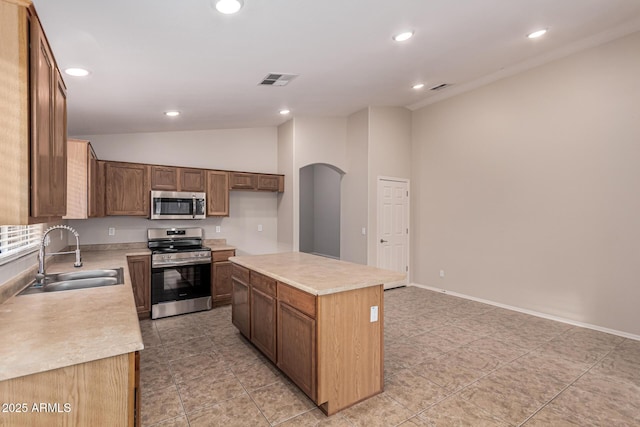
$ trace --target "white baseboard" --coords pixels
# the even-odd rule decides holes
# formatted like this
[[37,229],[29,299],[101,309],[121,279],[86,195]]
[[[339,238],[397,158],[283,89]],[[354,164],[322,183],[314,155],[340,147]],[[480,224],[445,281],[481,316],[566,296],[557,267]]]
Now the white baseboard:
[[482,303],[534,316],[564,323],[572,325],[586,328],[627,338],[634,340],[640,341],[640,335],[637,335],[582,322],[538,312],[534,311],[487,300],[470,296],[463,294],[429,286],[415,283],[411,283],[407,286],[412,286],[427,289],[433,291]]

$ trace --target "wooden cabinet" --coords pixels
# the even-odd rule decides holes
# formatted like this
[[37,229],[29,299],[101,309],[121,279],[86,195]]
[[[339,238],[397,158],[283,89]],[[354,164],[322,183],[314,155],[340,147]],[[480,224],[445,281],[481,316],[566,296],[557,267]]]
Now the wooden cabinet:
[[312,295],[298,290],[282,283],[277,283],[278,294],[277,326],[277,366],[306,394],[313,400],[316,400],[317,367],[316,356],[316,298]]
[[231,190],[257,190],[257,179],[258,175],[252,173],[230,172],[230,178],[229,185]]
[[263,275],[254,271],[250,271],[251,292],[250,311],[251,339],[252,343],[264,353],[275,364],[277,360],[276,345],[276,281]]
[[151,165],[151,189],[165,191],[183,191],[204,192],[206,187],[205,176],[205,171],[200,169],[185,168],[166,166]]
[[[379,285],[316,296],[281,282],[276,282],[274,295],[274,279],[233,263],[234,281],[232,300],[232,312],[236,317],[241,308],[243,315],[243,327],[239,330],[329,416],[358,402],[382,392],[384,387],[383,286]],[[379,308],[378,321],[370,322],[370,310],[374,306]],[[240,274],[244,275],[242,288],[235,287]],[[247,293],[251,294],[247,311]],[[236,307],[236,301],[242,302],[242,307]],[[243,282],[251,277],[249,286]],[[246,329],[247,322],[250,326],[250,334]],[[272,344],[275,336],[275,354]],[[275,315],[272,308],[275,302],[276,308]],[[234,316],[234,325],[239,325]]]
[[225,171],[219,171],[207,170],[207,216],[229,216],[229,173]]
[[[11,379],[0,382],[0,401],[7,404],[11,403],[28,405],[26,411],[7,411],[0,416],[0,424],[8,426],[109,426],[120,427],[141,425],[139,414],[139,373],[138,352],[133,352]],[[45,409],[40,408],[44,403]]]
[[260,174],[258,177],[258,182],[257,189],[261,191],[269,191],[284,192],[284,176],[280,175],[271,175]]
[[151,190],[174,191],[178,191],[178,169],[175,167],[157,166],[153,165],[151,168]]
[[267,191],[284,192],[284,176],[280,175],[264,174],[237,172],[230,172],[230,179],[229,188],[232,190],[250,190]]
[[201,169],[197,169],[179,168],[179,174],[180,178],[179,183],[179,191],[206,192],[206,186],[205,171]]
[[89,174],[90,178],[89,183],[89,193],[88,197],[89,203],[89,217],[105,217],[105,162],[91,156],[89,167]]
[[37,16],[31,15],[31,49],[30,53],[31,101],[31,217],[62,217],[66,212],[66,146],[67,142],[66,127],[66,90],[47,41]]
[[139,256],[127,256],[127,262],[137,311],[140,318],[148,318],[151,308],[151,299],[150,295],[151,285],[151,255],[141,255]]
[[89,141],[70,139],[67,143],[67,211],[64,219],[83,219],[94,217],[104,216],[104,177],[101,173],[97,158]]
[[105,205],[106,215],[150,216],[150,169],[149,165],[130,163],[107,162],[105,166],[105,186],[106,190],[105,201]]
[[225,250],[223,251],[212,251],[212,284],[211,288],[212,296],[212,302],[214,307],[223,305],[227,305],[231,303],[232,285],[232,267],[231,262],[228,261],[228,258],[235,255],[235,250]]
[[33,6],[25,7],[30,2],[12,2],[0,1],[0,73],[0,110],[5,112],[3,123],[0,127],[0,139],[2,143],[2,167],[0,171],[0,181],[3,187],[3,199],[12,201],[0,205],[0,223],[17,225],[60,219],[66,212],[66,172],[67,108],[66,89],[45,35]]
[[243,267],[233,264],[232,267],[232,324],[237,327],[242,334],[249,339],[251,339],[250,312],[250,297],[249,274],[249,270]]

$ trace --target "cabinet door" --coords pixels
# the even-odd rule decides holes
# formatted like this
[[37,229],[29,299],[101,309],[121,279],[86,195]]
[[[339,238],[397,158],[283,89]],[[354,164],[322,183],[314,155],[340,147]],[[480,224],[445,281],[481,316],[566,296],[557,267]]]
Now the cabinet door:
[[205,192],[205,171],[200,169],[193,169],[179,168],[180,177],[179,186],[179,191]]
[[229,173],[224,171],[207,171],[207,216],[229,216]]
[[250,300],[249,285],[237,280],[235,276],[232,279],[232,324],[237,327],[242,334],[249,339],[251,338],[250,315]]
[[31,25],[31,67],[30,71],[31,85],[31,217],[62,217],[66,212],[66,89],[57,69],[50,49],[37,17],[32,16]]
[[178,169],[174,167],[155,166],[151,166],[151,190],[178,191]]
[[151,283],[151,259],[150,255],[144,255],[140,256],[131,256],[127,257],[127,263],[131,279],[135,302],[138,314],[141,316],[148,316],[151,309],[150,293]]
[[88,186],[89,190],[88,197],[88,203],[89,207],[88,214],[89,217],[104,217],[104,211],[105,184],[104,179],[104,162],[98,160],[90,144],[89,145],[89,174],[88,172],[89,181]]
[[268,294],[264,293],[252,286],[251,289],[251,342],[266,355],[272,362],[276,363],[276,299]]
[[278,300],[277,360],[277,366],[306,394],[315,402],[316,398],[316,321],[288,304]]
[[258,176],[258,185],[257,189],[264,191],[279,191],[280,186],[280,182],[281,176],[273,175],[262,175],[262,174]]
[[230,174],[230,189],[235,190],[239,190],[244,189],[253,190],[257,189],[258,181],[258,175],[250,173],[232,172]]
[[212,298],[214,306],[226,305],[231,303],[232,286],[231,275],[232,266],[230,261],[224,261],[220,262],[212,262]]
[[150,201],[149,169],[148,165],[128,163],[107,162],[105,171],[106,201],[106,215],[150,216],[150,211],[149,205]]

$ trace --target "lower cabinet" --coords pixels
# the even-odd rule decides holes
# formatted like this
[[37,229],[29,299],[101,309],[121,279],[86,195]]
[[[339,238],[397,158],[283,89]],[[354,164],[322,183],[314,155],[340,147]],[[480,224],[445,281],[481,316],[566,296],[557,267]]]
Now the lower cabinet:
[[250,302],[249,272],[246,268],[235,265],[232,266],[232,324],[237,327],[242,334],[249,339],[251,339],[250,314]]
[[[248,340],[266,356],[327,414],[331,415],[352,405],[382,392],[384,387],[383,286],[379,285],[316,296],[232,262],[232,322]],[[379,307],[379,320],[371,322],[369,314],[372,307]]]
[[140,318],[148,318],[151,310],[151,299],[150,295],[151,281],[151,255],[142,255],[138,256],[127,256],[127,263],[131,280],[137,312]]
[[232,267],[231,262],[228,261],[228,258],[235,255],[235,250],[226,250],[222,251],[212,251],[212,270],[211,274],[212,286],[211,285],[212,301],[213,307],[231,304],[232,284],[231,278],[232,274]]
[[276,363],[277,359],[276,346],[276,281],[251,271],[251,295],[250,310],[251,340],[255,346],[259,348],[272,362]]
[[139,352],[124,354],[7,380],[0,382],[0,403],[20,405],[19,409],[0,414],[0,425],[13,426],[109,426],[120,427],[141,425],[140,415],[139,382]]
[[306,394],[315,402],[316,398],[316,320],[288,304],[279,300],[277,311],[278,326],[277,331],[277,353],[278,357],[277,366]]

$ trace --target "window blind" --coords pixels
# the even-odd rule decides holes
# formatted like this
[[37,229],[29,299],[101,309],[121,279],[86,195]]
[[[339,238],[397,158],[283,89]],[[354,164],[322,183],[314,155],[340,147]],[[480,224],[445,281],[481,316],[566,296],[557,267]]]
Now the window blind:
[[43,228],[42,224],[22,226],[0,226],[0,264],[1,264],[35,250],[39,247],[41,236],[42,238]]

